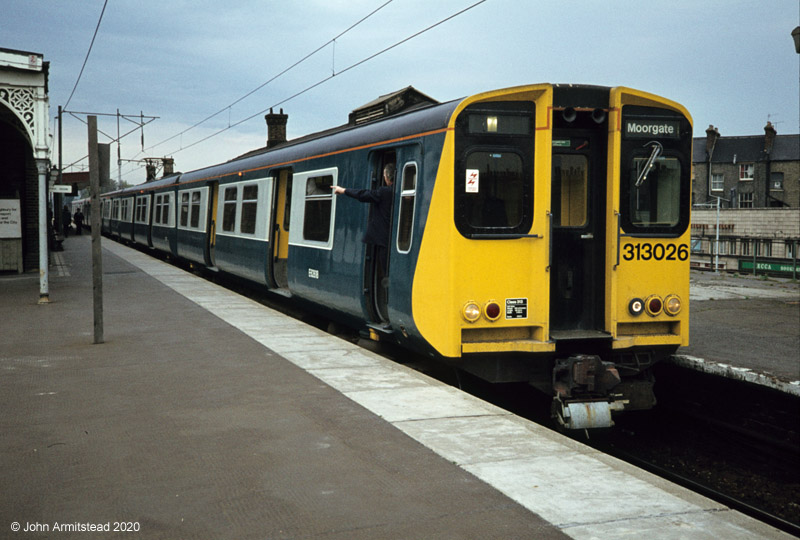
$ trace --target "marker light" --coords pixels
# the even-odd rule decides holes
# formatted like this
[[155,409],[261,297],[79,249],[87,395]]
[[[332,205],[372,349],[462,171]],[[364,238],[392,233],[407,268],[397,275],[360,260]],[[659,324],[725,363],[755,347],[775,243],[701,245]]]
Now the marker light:
[[488,320],[492,321],[496,321],[500,316],[501,312],[499,304],[493,301],[488,301],[484,307],[484,314]]
[[480,317],[481,311],[479,306],[474,302],[469,302],[464,305],[462,312],[462,316],[469,322],[475,322]]
[[635,298],[630,301],[628,308],[631,315],[637,316],[641,315],[644,310],[644,301],[639,298]]
[[681,299],[675,295],[669,295],[665,300],[664,305],[664,309],[667,314],[671,316],[675,316],[681,311],[682,305]]
[[663,307],[663,303],[660,297],[654,295],[649,297],[645,301],[645,310],[648,315],[655,316],[659,315],[662,311]]

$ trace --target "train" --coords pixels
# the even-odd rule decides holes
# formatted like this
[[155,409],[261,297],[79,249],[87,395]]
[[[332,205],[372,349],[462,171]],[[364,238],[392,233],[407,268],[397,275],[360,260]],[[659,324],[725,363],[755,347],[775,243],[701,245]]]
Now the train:
[[[492,383],[528,383],[552,396],[552,416],[565,431],[611,427],[620,412],[651,409],[655,404],[653,366],[688,343],[692,120],[684,106],[657,95],[626,87],[542,83],[492,90],[443,103],[410,87],[381,97],[351,112],[346,124],[292,140],[279,140],[220,164],[185,173],[178,173],[101,195],[103,235],[245,280],[379,341],[388,342],[452,365]],[[385,264],[381,264],[380,244],[361,242],[377,206],[334,194],[336,186],[366,192],[379,188],[388,163],[395,169]]]

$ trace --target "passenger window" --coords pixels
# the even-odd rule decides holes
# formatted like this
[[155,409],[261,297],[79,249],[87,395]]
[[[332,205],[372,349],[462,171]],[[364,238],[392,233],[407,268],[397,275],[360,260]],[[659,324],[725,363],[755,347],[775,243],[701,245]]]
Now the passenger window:
[[407,253],[410,249],[412,238],[417,176],[417,167],[415,163],[409,163],[403,168],[401,199],[398,224],[398,229],[397,248],[399,252]]
[[258,189],[258,185],[248,185],[243,187],[243,191],[240,232],[246,234],[254,234],[256,229],[257,217]]
[[333,181],[333,175],[309,177],[306,182],[305,206],[304,215],[303,238],[311,241],[328,242],[330,234],[332,201],[333,197],[331,188]]
[[237,187],[227,187],[224,191],[223,213],[222,230],[225,232],[235,232],[236,212],[238,190]]

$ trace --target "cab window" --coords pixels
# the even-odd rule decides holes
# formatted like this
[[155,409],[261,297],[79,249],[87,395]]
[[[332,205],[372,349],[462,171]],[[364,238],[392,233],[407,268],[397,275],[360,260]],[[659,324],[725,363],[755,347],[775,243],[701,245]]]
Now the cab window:
[[674,237],[683,234],[689,226],[689,214],[691,191],[691,170],[692,132],[689,120],[667,109],[629,105],[622,108],[622,146],[620,176],[620,225],[625,234],[633,236],[651,236]]
[[[631,223],[637,227],[674,227],[680,221],[680,192],[681,166],[679,160],[674,157],[667,157],[656,160],[645,175],[643,169],[647,164],[648,158],[644,156],[634,158],[631,163],[629,181],[630,189],[629,212]],[[642,178],[637,187],[638,178]]]
[[460,114],[456,122],[455,192],[454,197],[456,226],[460,233],[468,238],[507,238],[529,233],[533,220],[533,188],[534,104],[529,102],[494,102],[474,104],[468,107]]

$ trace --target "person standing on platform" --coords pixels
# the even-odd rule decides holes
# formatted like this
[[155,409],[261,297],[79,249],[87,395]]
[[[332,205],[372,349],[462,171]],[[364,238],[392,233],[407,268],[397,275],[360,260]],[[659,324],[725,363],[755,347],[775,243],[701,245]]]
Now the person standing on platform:
[[82,227],[84,216],[79,207],[75,213],[73,217],[76,227],[77,231],[76,235],[81,235],[82,231]]
[[388,163],[383,170],[383,185],[374,189],[365,189],[359,190],[337,186],[331,186],[333,193],[337,195],[344,194],[361,202],[374,204],[362,243],[375,245],[376,258],[379,263],[384,277],[387,273],[388,250],[393,202],[393,186],[396,171],[394,163]]
[[63,234],[66,239],[67,236],[70,229],[71,222],[72,216],[71,218],[71,213],[67,205],[64,205],[62,212],[62,220]]

